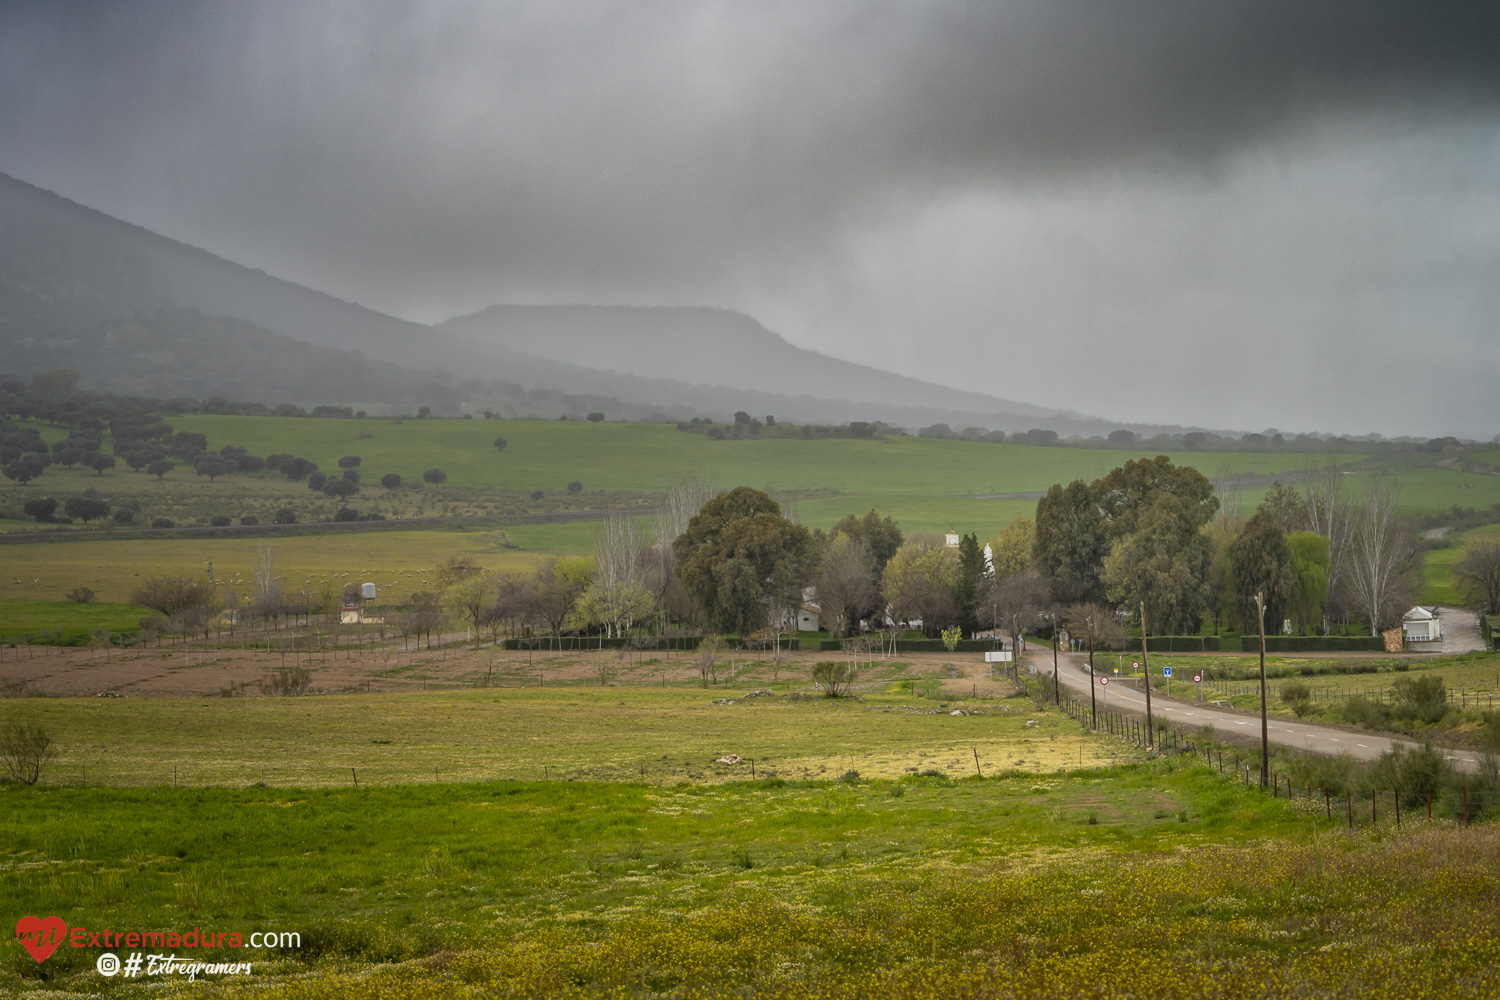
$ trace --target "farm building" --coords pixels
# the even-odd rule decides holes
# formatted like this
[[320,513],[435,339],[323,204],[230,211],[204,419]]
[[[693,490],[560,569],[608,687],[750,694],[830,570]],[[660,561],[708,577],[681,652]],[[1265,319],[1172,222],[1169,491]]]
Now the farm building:
[[1405,641],[1412,642],[1440,641],[1442,637],[1441,621],[1436,608],[1427,608],[1416,605],[1403,616],[1403,630]]

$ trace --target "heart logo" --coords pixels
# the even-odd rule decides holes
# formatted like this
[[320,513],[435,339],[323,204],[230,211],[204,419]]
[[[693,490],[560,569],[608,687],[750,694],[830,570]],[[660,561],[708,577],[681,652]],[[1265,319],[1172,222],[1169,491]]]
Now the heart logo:
[[29,915],[21,917],[16,926],[16,935],[37,963],[41,963],[47,959],[65,939],[67,932],[67,924],[60,918],[53,915],[44,919]]

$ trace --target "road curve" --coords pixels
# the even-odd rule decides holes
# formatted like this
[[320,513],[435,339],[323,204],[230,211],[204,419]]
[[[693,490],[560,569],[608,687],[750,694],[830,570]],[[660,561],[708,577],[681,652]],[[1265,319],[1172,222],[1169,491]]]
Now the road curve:
[[[1371,761],[1398,744],[1413,748],[1419,744],[1368,733],[1336,729],[1272,716],[1268,720],[1268,738],[1271,742],[1303,750],[1334,755],[1347,752],[1357,760]],[[1260,717],[1200,703],[1165,697],[1154,687],[1151,696],[1153,718],[1182,728],[1210,726],[1217,732],[1252,739],[1260,738]],[[1107,686],[1095,685],[1098,711],[1108,710],[1144,716],[1146,708],[1144,691],[1111,675]],[[1065,653],[1059,657],[1058,677],[1064,688],[1081,695],[1087,705],[1091,687],[1086,655]],[[1476,753],[1445,747],[1445,756],[1458,768],[1471,772],[1478,769]],[[1032,653],[1031,662],[1040,678],[1051,683],[1051,658],[1045,653]],[[1190,677],[1175,678],[1191,692],[1193,686]]]

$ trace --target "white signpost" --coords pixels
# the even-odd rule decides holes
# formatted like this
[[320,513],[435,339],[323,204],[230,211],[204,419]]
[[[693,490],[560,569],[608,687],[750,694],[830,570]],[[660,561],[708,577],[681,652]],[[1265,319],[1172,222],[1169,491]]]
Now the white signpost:
[[1163,669],[1163,674],[1166,680],[1166,694],[1170,699],[1170,682],[1172,675],[1172,668],[1166,665]]
[[1193,680],[1196,686],[1197,684],[1196,690],[1197,694],[1196,695],[1198,701],[1202,701],[1201,694],[1201,689],[1202,675],[1196,672],[1193,676]]
[[1104,709],[1107,713],[1107,686],[1109,682],[1109,678],[1107,677],[1100,677],[1099,682],[1103,689],[1103,703]]

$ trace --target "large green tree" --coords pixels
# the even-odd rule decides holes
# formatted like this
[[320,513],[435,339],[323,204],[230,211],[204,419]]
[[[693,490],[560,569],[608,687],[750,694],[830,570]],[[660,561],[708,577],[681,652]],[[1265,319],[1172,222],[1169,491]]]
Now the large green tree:
[[708,501],[689,522],[687,530],[672,543],[680,580],[702,609],[708,624],[717,629],[748,634],[764,626],[772,614],[797,604],[812,572],[813,543],[808,530],[783,518],[779,505],[762,491],[739,486]]
[[899,527],[891,517],[880,518],[872,508],[867,514],[860,518],[853,514],[847,515],[835,524],[830,536],[844,535],[865,540],[875,561],[874,575],[877,580],[883,572],[886,564],[903,543],[903,535]]
[[1301,633],[1321,624],[1330,594],[1329,579],[1330,552],[1329,541],[1326,537],[1310,531],[1296,531],[1287,536],[1291,561],[1291,569],[1295,584],[1291,615]]
[[1091,491],[1107,524],[1106,532],[1112,540],[1135,532],[1144,513],[1153,507],[1160,497],[1169,496],[1178,501],[1176,508],[1182,517],[1196,529],[1209,522],[1218,511],[1219,505],[1212,483],[1195,468],[1175,466],[1165,455],[1150,459],[1130,460],[1091,485]]
[[1207,576],[1211,551],[1189,502],[1169,492],[1158,495],[1152,504],[1136,513],[1136,530],[1115,540],[1105,561],[1104,574],[1109,600],[1135,607],[1144,602],[1151,634],[1192,634],[1198,629],[1208,599]]
[[985,573],[985,565],[983,553],[976,534],[962,535],[958,550],[959,573],[955,589],[955,595],[963,628],[971,634],[978,629],[978,620],[976,607]]
[[1234,590],[1239,600],[1247,631],[1253,630],[1257,621],[1254,599],[1257,594],[1263,595],[1267,631],[1273,634],[1280,631],[1283,621],[1289,616],[1295,595],[1296,579],[1292,571],[1292,557],[1286,534],[1279,525],[1276,512],[1263,503],[1246,523],[1230,546],[1230,560],[1234,581]]
[[1108,548],[1102,512],[1089,486],[1080,479],[1066,485],[1054,484],[1037,504],[1033,557],[1034,567],[1050,580],[1054,599],[1063,604],[1098,602],[1104,598],[1104,587],[1100,575],[1103,561]]

